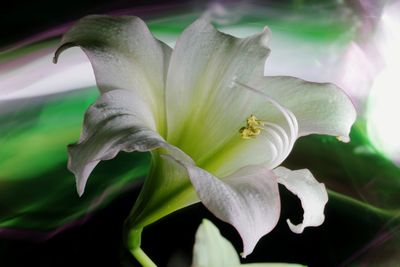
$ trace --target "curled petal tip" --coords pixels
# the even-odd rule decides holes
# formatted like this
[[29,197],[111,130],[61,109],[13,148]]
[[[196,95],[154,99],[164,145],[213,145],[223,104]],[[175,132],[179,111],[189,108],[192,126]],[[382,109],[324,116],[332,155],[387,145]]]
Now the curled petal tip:
[[58,63],[58,59],[61,53],[69,48],[76,46],[77,46],[76,44],[71,42],[66,42],[68,43],[64,43],[59,46],[55,52],[53,58],[53,60],[52,60],[54,64],[56,64]]
[[78,184],[77,185],[77,192],[79,197],[83,197],[82,196],[84,192],[84,188]]
[[266,25],[265,27],[264,25],[263,32],[267,34],[271,34],[271,32],[270,28]]
[[260,41],[261,46],[266,47],[268,48],[269,46],[270,39],[271,35],[271,31],[268,26],[265,26],[263,30],[262,35]]
[[299,234],[303,233],[304,229],[304,228],[303,224],[294,225],[290,220],[291,219],[287,219],[286,221],[290,229],[293,233]]

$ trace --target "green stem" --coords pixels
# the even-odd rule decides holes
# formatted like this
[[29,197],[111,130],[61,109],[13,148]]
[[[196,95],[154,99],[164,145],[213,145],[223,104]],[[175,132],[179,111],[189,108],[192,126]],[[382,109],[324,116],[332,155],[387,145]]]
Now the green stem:
[[127,241],[127,245],[131,253],[136,259],[143,267],[157,267],[157,266],[144,252],[141,248],[141,237],[143,229],[143,228],[139,229],[132,229],[128,230]]
[[144,252],[141,248],[136,248],[131,250],[130,250],[132,254],[140,264],[144,267],[157,267],[157,266]]

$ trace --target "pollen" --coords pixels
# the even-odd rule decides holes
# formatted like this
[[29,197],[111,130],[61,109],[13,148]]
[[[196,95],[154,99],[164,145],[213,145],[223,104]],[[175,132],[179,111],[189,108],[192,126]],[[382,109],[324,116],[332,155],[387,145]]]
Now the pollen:
[[261,132],[262,127],[265,123],[264,121],[257,119],[257,117],[253,114],[249,116],[246,121],[246,126],[241,128],[239,131],[240,134],[243,139],[249,139],[254,138],[260,134]]

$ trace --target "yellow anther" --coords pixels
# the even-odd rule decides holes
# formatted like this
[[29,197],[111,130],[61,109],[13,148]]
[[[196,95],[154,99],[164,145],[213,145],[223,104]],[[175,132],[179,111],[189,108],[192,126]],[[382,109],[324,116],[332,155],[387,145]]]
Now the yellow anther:
[[247,127],[256,127],[264,125],[264,122],[258,119],[257,119],[255,115],[251,114],[247,120]]
[[250,139],[255,137],[261,133],[261,126],[265,125],[264,124],[264,122],[256,118],[256,116],[252,114],[247,119],[247,123],[246,127],[242,127],[239,131],[240,134],[243,139]]

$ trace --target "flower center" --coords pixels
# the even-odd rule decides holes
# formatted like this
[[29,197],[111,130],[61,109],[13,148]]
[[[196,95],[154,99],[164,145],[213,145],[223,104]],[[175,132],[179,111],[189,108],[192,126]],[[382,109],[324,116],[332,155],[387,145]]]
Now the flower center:
[[247,118],[246,125],[246,126],[241,128],[239,131],[240,134],[243,139],[249,139],[254,138],[260,134],[263,126],[265,125],[265,122],[261,120],[257,119],[258,118],[254,115],[252,114]]

